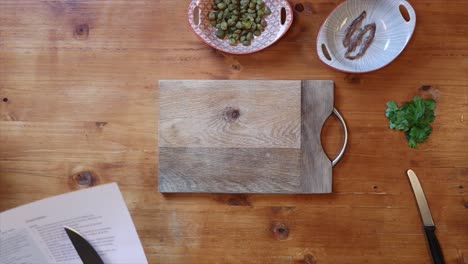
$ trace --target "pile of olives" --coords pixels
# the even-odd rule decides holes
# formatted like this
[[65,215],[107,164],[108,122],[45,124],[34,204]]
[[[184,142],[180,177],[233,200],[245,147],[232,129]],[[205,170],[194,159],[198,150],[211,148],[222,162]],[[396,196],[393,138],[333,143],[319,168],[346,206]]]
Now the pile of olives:
[[271,10],[266,6],[263,0],[214,0],[213,6],[208,15],[208,17],[212,26],[217,28],[215,35],[222,40],[228,38],[230,45],[236,46],[239,42],[246,46],[250,45],[255,35],[259,37],[266,26],[265,17],[271,14]]

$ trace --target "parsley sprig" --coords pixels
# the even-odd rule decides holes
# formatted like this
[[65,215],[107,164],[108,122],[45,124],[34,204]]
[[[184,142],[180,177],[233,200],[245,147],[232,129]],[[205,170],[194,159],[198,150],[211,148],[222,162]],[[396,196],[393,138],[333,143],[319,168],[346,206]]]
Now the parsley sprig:
[[424,142],[432,132],[432,128],[430,124],[434,121],[435,117],[434,111],[436,103],[433,99],[423,99],[419,96],[415,96],[411,102],[405,102],[400,108],[395,101],[391,101],[387,102],[386,116],[389,120],[389,127],[392,129],[404,131],[410,148],[416,148],[417,144]]

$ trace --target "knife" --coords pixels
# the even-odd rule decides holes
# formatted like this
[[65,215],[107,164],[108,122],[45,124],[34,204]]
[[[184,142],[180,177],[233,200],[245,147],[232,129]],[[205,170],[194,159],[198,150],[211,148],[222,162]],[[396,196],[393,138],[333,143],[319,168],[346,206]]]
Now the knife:
[[78,232],[68,227],[64,227],[65,230],[72,243],[80,258],[83,262],[83,264],[104,264],[104,263],[96,251],[88,241]]
[[429,207],[422,188],[418,179],[416,175],[413,170],[409,169],[407,173],[409,179],[415,196],[421,217],[423,222],[424,230],[432,257],[434,264],[443,264],[445,263],[443,255],[439,243],[435,234],[436,229],[430,212]]

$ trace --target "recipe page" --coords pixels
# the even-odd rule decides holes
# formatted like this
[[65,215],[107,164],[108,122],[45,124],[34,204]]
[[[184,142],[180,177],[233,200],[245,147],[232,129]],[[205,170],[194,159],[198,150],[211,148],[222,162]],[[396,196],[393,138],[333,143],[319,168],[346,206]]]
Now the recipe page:
[[105,263],[148,263],[132,220],[117,184],[112,183],[65,194],[45,199],[0,213],[0,263],[10,264],[29,263],[82,263],[64,229],[65,226],[78,231],[96,250]]

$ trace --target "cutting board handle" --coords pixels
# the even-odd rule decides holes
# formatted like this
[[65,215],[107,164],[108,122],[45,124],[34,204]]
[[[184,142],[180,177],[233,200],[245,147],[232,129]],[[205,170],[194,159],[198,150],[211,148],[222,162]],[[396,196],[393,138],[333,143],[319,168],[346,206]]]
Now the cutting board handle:
[[342,124],[344,133],[344,140],[343,145],[340,151],[336,157],[332,160],[332,166],[334,167],[341,159],[346,149],[348,141],[348,131],[346,123],[344,119],[340,113],[336,108],[333,109],[333,114],[337,117],[341,124]]

